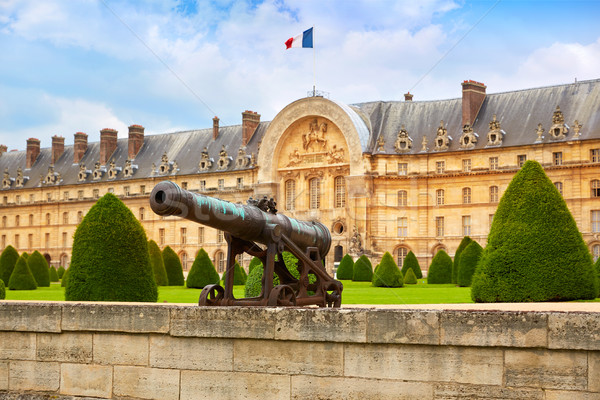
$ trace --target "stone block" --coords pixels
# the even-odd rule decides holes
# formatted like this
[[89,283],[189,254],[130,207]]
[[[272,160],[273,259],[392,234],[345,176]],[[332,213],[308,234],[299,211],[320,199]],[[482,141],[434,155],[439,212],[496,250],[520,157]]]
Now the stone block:
[[429,311],[425,310],[421,311],[405,310],[375,310],[367,313],[367,342],[372,343],[394,343],[417,344],[439,344],[440,337],[439,330],[439,311]]
[[111,398],[112,394],[113,378],[113,367],[89,364],[79,364],[63,363],[61,366],[60,389],[61,394],[80,396],[86,396],[104,398]]
[[104,331],[138,333],[168,333],[170,320],[170,308],[160,305],[117,304],[111,303],[102,304],[94,303],[66,303],[63,308],[62,329],[69,331]]
[[316,342],[312,343],[287,341],[241,340],[235,340],[234,345],[234,371],[241,371],[268,373],[301,374],[333,376],[341,376],[343,372],[343,343]]
[[517,387],[537,387],[549,389],[586,390],[588,377],[587,362],[587,353],[579,351],[520,350],[505,350],[505,378],[506,386]]
[[0,390],[8,390],[9,365],[9,363],[7,362],[0,362]]
[[588,354],[588,389],[593,392],[600,392],[600,352],[593,352],[591,350]]
[[519,389],[496,386],[463,385],[451,384],[436,384],[434,388],[434,393],[433,398],[437,400],[453,400],[476,399],[511,400],[545,400],[544,391],[540,389],[518,388]]
[[316,308],[278,308],[276,311],[276,321],[275,340],[349,342],[357,342],[362,343],[366,342],[366,317],[367,311],[363,310]]
[[187,338],[155,335],[150,337],[150,367],[183,369],[198,370],[208,370],[231,371],[233,367],[233,346],[232,339]]
[[600,398],[597,393],[584,392],[572,391],[559,391],[547,390],[545,400],[597,400]]
[[61,334],[52,334],[46,333],[37,335],[37,359],[44,361],[53,361],[82,363],[88,363],[92,361],[92,333],[79,333],[65,332]]
[[299,375],[297,376],[292,376],[292,389],[291,399],[295,400],[314,399],[324,400],[327,399],[336,400],[340,399],[349,400],[395,400],[399,399],[408,400],[416,400],[433,399],[433,389],[430,383],[416,382],[390,381],[374,379],[349,378],[337,377],[319,377],[313,376]]
[[147,335],[116,334],[108,333],[97,333],[93,335],[93,362],[97,364],[122,365],[129,365],[148,366],[149,360],[149,339]]
[[254,307],[213,307],[181,306],[171,308],[171,326],[170,335],[175,336],[186,336],[220,338],[243,338],[270,339],[274,338],[275,316],[276,309],[272,308]]
[[345,344],[344,376],[353,377],[372,378],[429,382],[434,381],[464,383],[501,386],[503,373],[503,355],[501,349],[403,345],[385,345],[375,344],[371,345],[351,344]]
[[[203,398],[209,398],[212,400],[227,400],[231,399],[242,400],[290,399],[290,377],[286,375],[277,375],[235,372],[181,371],[181,391],[180,400],[195,400]],[[311,396],[311,398],[318,398]]]
[[16,332],[0,332],[0,360],[36,360],[36,333]]
[[547,314],[543,313],[523,312],[460,311],[447,311],[440,314],[440,333],[441,345],[474,346],[481,346],[490,347],[494,346],[517,347],[547,347]]
[[61,330],[62,304],[42,303],[0,302],[0,331],[7,331],[49,332],[59,333]]
[[60,364],[55,362],[18,361],[11,361],[9,367],[9,389],[12,391],[56,391],[59,389],[60,377]]
[[126,366],[114,366],[114,395],[119,396],[131,397],[144,399],[167,400],[179,400],[179,394],[180,370],[159,369],[142,367]]
[[579,313],[572,312],[568,313],[550,313],[548,321],[548,348],[565,349],[600,350],[600,318],[598,313]]

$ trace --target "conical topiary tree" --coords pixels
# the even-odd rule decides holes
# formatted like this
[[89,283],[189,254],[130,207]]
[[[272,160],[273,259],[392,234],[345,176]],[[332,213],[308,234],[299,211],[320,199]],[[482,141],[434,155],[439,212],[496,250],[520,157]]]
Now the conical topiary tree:
[[49,272],[50,282],[59,282],[59,279],[57,271],[55,267],[53,265],[51,268],[50,266]]
[[185,281],[181,261],[177,255],[170,246],[166,246],[163,250],[162,253],[164,265],[168,279],[168,286],[185,286]]
[[355,263],[353,271],[353,276],[352,281],[362,281],[371,282],[373,277],[373,272],[372,265],[369,259],[365,255],[361,255]]
[[4,300],[6,297],[6,290],[4,282],[0,279],[0,300]]
[[33,290],[37,289],[36,281],[28,266],[26,258],[22,256],[20,256],[14,268],[13,272],[10,277],[8,286],[10,290]]
[[405,278],[408,269],[412,269],[417,279],[421,279],[423,276],[420,266],[416,257],[412,251],[409,251],[403,262],[403,266],[401,272]]
[[472,239],[468,236],[464,236],[459,245],[455,253],[453,262],[452,277],[452,283],[457,283],[458,281],[458,277],[457,279],[458,273],[460,256],[462,252],[472,241]]
[[250,262],[248,269],[248,274],[250,274],[255,267],[260,266],[262,267],[262,261],[257,257],[253,257],[251,261]]
[[600,285],[600,257],[596,260],[595,267],[596,271],[598,280],[598,284]]
[[186,285],[189,288],[203,288],[210,284],[218,284],[220,281],[220,277],[208,255],[202,247],[197,253],[191,268],[187,276]]
[[68,281],[68,273],[69,269],[66,269],[62,277],[61,282],[61,287],[66,287],[66,285]]
[[36,250],[27,258],[27,261],[29,268],[35,279],[38,287],[50,287],[50,280],[49,267],[46,259],[40,252]]
[[23,252],[21,255],[27,260],[29,258],[29,254],[27,252]]
[[498,205],[488,237],[488,242],[482,255],[473,278],[471,296],[475,302],[505,302],[554,301],[584,299],[594,299],[598,294],[598,284],[592,261],[591,255],[563,198],[544,172],[540,164],[534,161],[527,161],[511,181]]
[[17,261],[19,257],[17,250],[12,246],[8,245],[3,251],[0,257],[0,278],[7,284],[9,280]]
[[[260,295],[262,286],[262,279],[264,271],[264,268],[261,263],[258,267],[253,268],[247,277],[244,290],[245,294],[245,297],[256,297]],[[297,267],[298,259],[292,254],[286,251],[281,254],[286,267],[292,276],[298,279],[300,275]],[[273,280],[274,287],[280,283],[278,275],[275,272]],[[308,274],[310,284],[316,282],[316,278],[314,274]],[[310,290],[308,294],[313,294]],[[276,256],[277,261],[278,256]]]
[[353,276],[354,268],[354,262],[352,258],[349,254],[346,254],[339,263],[336,274],[336,278],[339,280],[352,280]]
[[69,275],[64,298],[68,301],[134,301],[157,302],[158,292],[150,264],[146,234],[140,223],[127,206],[112,193],[107,193],[91,208],[78,226],[74,235],[71,264],[69,268]]
[[378,267],[372,277],[372,285],[378,287],[402,287],[404,283],[404,280],[401,272],[390,253],[386,251]]
[[57,271],[58,277],[58,278],[62,280],[64,275],[66,271],[66,270],[64,266],[60,266]]
[[[247,279],[247,275],[243,269],[236,260],[234,267],[234,279],[233,284],[236,285],[245,285]],[[227,276],[226,271],[223,275],[223,286],[225,286]]]
[[452,283],[452,268],[453,262],[449,255],[443,250],[439,250],[436,255],[435,255],[429,268],[427,278],[428,284],[441,284]]
[[404,277],[404,283],[407,284],[417,284],[418,282],[417,278],[412,268],[409,268],[407,271],[405,276]]
[[458,286],[465,287],[471,286],[472,278],[483,249],[476,241],[471,241],[468,246],[466,246],[460,255],[460,259],[458,269],[457,282]]
[[162,253],[156,242],[153,240],[148,240],[148,248],[149,256],[154,278],[157,286],[168,286],[168,279],[163,259]]

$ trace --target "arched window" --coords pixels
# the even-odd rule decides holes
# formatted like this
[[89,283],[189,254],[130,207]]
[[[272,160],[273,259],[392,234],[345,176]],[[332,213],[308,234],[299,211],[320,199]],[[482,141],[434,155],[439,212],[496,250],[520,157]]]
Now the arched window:
[[140,207],[139,212],[139,220],[142,221],[144,220],[145,216],[145,209],[144,207]]
[[183,270],[186,271],[188,270],[188,256],[186,252],[181,252],[179,256],[180,256],[180,258]]
[[68,267],[68,255],[64,253],[60,256],[60,266],[62,266],[66,268]]
[[312,178],[309,182],[309,209],[320,209],[320,178]]
[[436,204],[439,205],[444,205],[444,190],[442,189],[438,189],[436,192]]
[[289,211],[295,210],[296,206],[295,202],[296,196],[296,184],[295,180],[287,180],[285,183],[285,209]]
[[563,183],[561,182],[554,182],[554,185],[560,194],[563,195]]
[[401,191],[398,191],[398,206],[407,206],[407,191],[403,190],[399,190]]
[[592,248],[592,253],[594,261],[595,263],[600,257],[600,244],[594,244]]
[[405,247],[398,247],[395,252],[396,254],[396,258],[398,267],[401,269],[403,265],[404,259],[405,259],[407,255],[409,250]]
[[467,187],[462,189],[463,200],[463,204],[470,204],[471,202],[471,188]]
[[339,176],[334,179],[335,201],[335,207],[338,208],[345,207],[346,203],[346,185],[344,176]]
[[600,197],[600,180],[592,180],[591,183],[591,197],[597,198]]
[[498,186],[491,186],[489,189],[489,199],[490,203],[497,203],[499,200],[499,193]]
[[225,268],[225,259],[224,254],[222,251],[218,251],[215,255],[215,265],[217,269],[217,272],[222,273],[224,272]]

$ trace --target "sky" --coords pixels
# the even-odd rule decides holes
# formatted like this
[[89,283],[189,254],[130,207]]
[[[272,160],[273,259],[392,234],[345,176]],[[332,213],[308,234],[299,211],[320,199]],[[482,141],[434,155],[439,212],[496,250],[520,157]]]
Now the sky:
[[[212,117],[219,116],[221,126],[241,124],[241,114],[245,109],[259,112],[262,121],[269,121],[288,104],[307,95],[314,86],[330,99],[349,104],[382,100],[403,100],[409,90],[417,102],[461,97],[461,82],[470,79],[486,84],[488,94],[600,78],[600,0],[577,1],[357,0],[142,0],[0,0],[0,143],[11,149],[25,150],[27,137],[39,138],[43,147],[50,147],[52,135],[65,136],[65,145],[72,145],[74,132],[87,132],[90,142],[98,141],[101,128],[118,129],[120,138],[126,138],[130,124],[144,125],[147,135],[212,127]],[[284,41],[314,26],[314,49],[285,49]]]

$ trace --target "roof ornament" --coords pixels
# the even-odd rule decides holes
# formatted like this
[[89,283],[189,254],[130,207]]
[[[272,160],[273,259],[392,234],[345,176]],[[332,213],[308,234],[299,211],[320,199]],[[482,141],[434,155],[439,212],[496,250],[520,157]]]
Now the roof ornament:
[[223,145],[221,150],[219,154],[220,154],[220,157],[217,163],[217,170],[226,170],[230,164],[232,160],[232,157],[229,157],[227,153],[225,145]]
[[553,114],[552,121],[552,125],[549,130],[550,135],[551,139],[557,140],[561,140],[566,138],[566,134],[568,133],[568,126],[564,122],[565,120],[563,114],[558,105],[557,105],[556,109]]
[[125,178],[129,178],[133,176],[135,172],[138,168],[138,166],[133,164],[131,159],[127,159],[125,165],[123,172],[123,174]]
[[423,136],[422,142],[421,147],[422,145],[421,152],[427,152],[427,148],[428,140],[426,137],[427,136]]
[[19,168],[18,166],[17,172],[17,176],[15,182],[17,188],[22,188],[24,185],[29,179],[29,177],[27,176],[23,176],[23,171],[20,166]]
[[474,148],[477,142],[478,138],[478,134],[473,131],[473,129],[469,123],[468,123],[463,126],[462,134],[460,140],[460,144],[459,149],[470,149]]
[[579,124],[578,120],[575,120],[573,124],[574,135],[572,136],[575,138],[579,138],[581,135],[580,131],[582,126],[582,124]]
[[87,171],[84,163],[80,163],[79,166],[78,180],[79,182],[83,182],[87,180],[88,175],[92,173],[92,171],[88,170]]
[[2,188],[4,189],[8,189],[11,187],[12,183],[14,180],[14,178],[11,178],[9,172],[8,168],[7,167],[4,171],[4,175],[2,183]]
[[100,180],[106,171],[106,168],[99,163],[101,162],[96,162],[94,168],[92,175],[92,179],[95,180]]
[[121,173],[122,168],[120,167],[116,167],[116,165],[114,159],[112,159],[109,164],[108,175],[108,179],[111,180],[115,179],[117,176],[120,171]]
[[173,175],[178,174],[176,173],[180,171],[180,167],[179,169],[177,161],[174,160],[172,164],[172,168],[171,173]]
[[204,148],[201,154],[201,160],[199,163],[198,167],[200,171],[205,171],[209,170],[212,166],[214,162],[214,161],[209,155],[207,147],[204,147]]
[[48,169],[48,171],[45,177],[43,178],[42,183],[45,184],[57,184],[60,182],[61,178],[60,179],[60,174],[54,171],[54,166],[50,165]]
[[535,143],[537,143],[542,142],[544,137],[543,134],[545,130],[542,126],[541,122],[540,124],[539,122],[536,131],[537,137],[535,141]]
[[161,159],[161,164],[159,165],[158,172],[161,175],[168,174],[171,170],[174,162],[170,162],[168,158],[166,151],[162,156]]
[[238,154],[236,160],[236,168],[241,169],[241,168],[245,168],[249,166],[251,161],[251,156],[246,153],[246,149],[245,146],[241,146],[238,151]]
[[384,152],[385,150],[385,140],[382,134],[381,136],[381,133],[377,141],[377,151],[380,152]]
[[498,146],[502,145],[503,137],[505,133],[501,128],[500,121],[497,120],[496,114],[494,114],[492,121],[489,122],[489,131],[487,135],[487,141],[488,141],[486,146]]
[[452,139],[447,133],[447,129],[444,126],[444,121],[442,120],[437,130],[436,134],[434,150],[439,151],[447,150]]
[[405,128],[403,124],[398,134],[395,144],[395,151],[398,153],[406,153],[411,151],[412,147],[412,138],[408,134],[407,130]]

